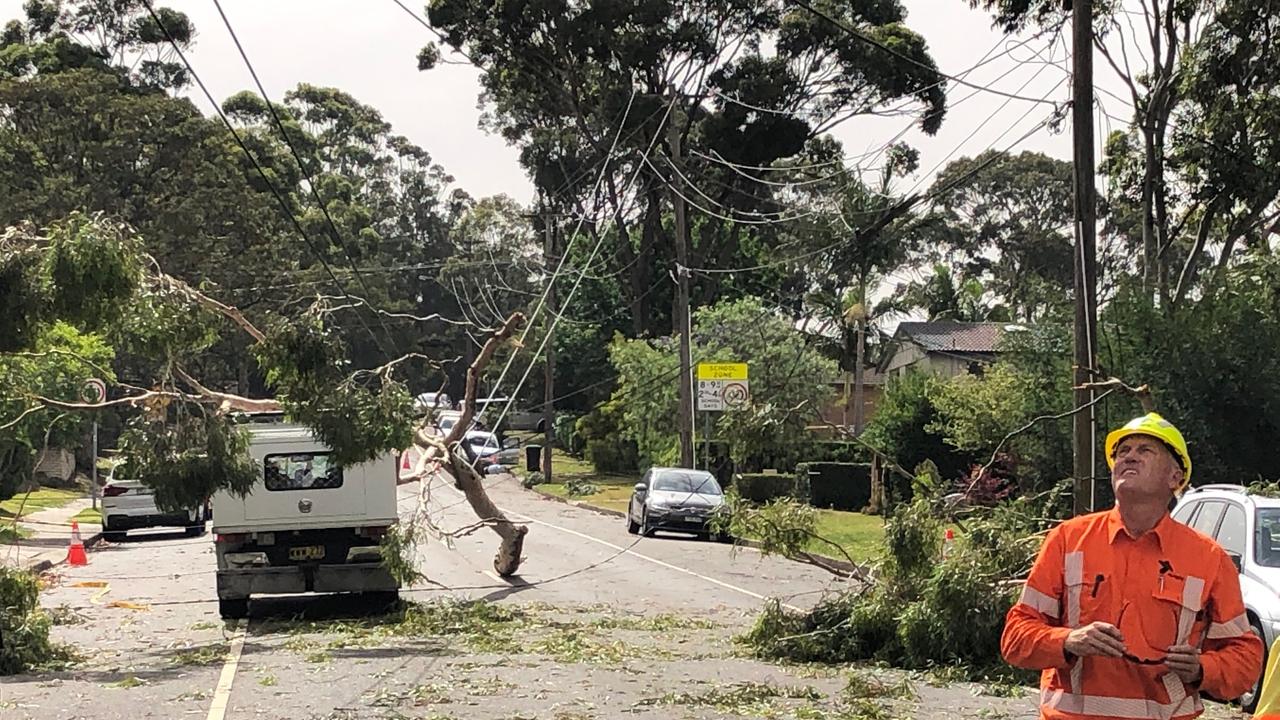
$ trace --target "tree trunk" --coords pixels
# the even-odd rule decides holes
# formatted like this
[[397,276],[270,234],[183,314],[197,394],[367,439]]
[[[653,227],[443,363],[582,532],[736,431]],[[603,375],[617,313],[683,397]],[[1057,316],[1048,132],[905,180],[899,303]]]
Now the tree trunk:
[[865,340],[866,326],[867,324],[865,314],[858,319],[857,334],[857,344],[854,374],[854,397],[853,401],[854,425],[853,431],[855,435],[860,435],[862,430],[863,416],[863,399]]
[[460,451],[456,450],[451,453],[450,459],[453,475],[458,488],[462,491],[477,517],[491,526],[501,539],[500,545],[494,559],[494,570],[500,577],[510,577],[518,571],[522,558],[523,541],[528,532],[528,526],[512,523],[492,501],[485,491],[481,477],[466,458],[458,456]]

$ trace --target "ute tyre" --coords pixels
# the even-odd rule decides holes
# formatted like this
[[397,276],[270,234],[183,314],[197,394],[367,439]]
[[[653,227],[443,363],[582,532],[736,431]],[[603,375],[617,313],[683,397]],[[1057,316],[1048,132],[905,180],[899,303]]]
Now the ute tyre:
[[224,599],[220,598],[218,602],[219,606],[219,614],[224,619],[232,620],[245,618],[248,614],[248,598]]
[[389,591],[374,591],[362,593],[363,599],[368,608],[380,613],[392,612],[398,608],[400,603],[400,597],[398,589]]

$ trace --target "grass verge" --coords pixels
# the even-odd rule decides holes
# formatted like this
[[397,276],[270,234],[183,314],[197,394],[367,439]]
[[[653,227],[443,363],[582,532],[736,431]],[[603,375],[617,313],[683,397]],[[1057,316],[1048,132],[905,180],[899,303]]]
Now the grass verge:
[[77,490],[47,488],[43,487],[32,491],[20,493],[9,499],[0,502],[0,518],[10,518],[17,517],[19,512],[24,516],[46,509],[61,507],[84,495]]
[[72,518],[72,521],[85,524],[101,524],[102,520],[100,510],[92,508],[85,508]]
[[[605,474],[598,473],[589,462],[572,457],[556,449],[553,458],[553,477],[557,482],[539,485],[534,490],[547,495],[575,500],[590,505],[620,512],[626,512],[637,476]],[[882,517],[835,510],[819,509],[815,530],[816,534],[837,544],[856,562],[863,563],[878,559],[883,549],[884,522]],[[806,548],[810,552],[821,556],[844,561],[844,556],[825,542],[813,539]],[[569,496],[568,483],[574,480],[587,480],[597,487],[597,492],[581,496]],[[523,475],[524,471],[520,468],[518,474]]]

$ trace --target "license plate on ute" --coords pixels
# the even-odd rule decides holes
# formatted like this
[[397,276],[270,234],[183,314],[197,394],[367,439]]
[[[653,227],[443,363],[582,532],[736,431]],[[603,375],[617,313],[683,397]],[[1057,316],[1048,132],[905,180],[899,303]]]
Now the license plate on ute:
[[289,553],[289,560],[298,561],[320,560],[325,558],[325,546],[301,546],[299,547],[290,548]]

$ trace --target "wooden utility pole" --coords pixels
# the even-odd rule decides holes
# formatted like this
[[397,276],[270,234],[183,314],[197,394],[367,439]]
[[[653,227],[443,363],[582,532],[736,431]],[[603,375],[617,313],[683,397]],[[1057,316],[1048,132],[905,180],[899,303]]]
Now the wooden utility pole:
[[864,421],[865,347],[865,338],[867,323],[864,306],[864,313],[858,318],[857,331],[853,397],[853,431],[856,437],[861,434]]
[[694,446],[693,390],[692,384],[690,299],[688,263],[688,230],[683,187],[680,170],[682,162],[680,132],[675,123],[669,125],[669,141],[673,170],[671,178],[672,199],[675,223],[676,271],[677,292],[673,304],[673,329],[679,336],[680,369],[678,395],[678,427],[680,443],[680,463],[683,468],[695,468]]
[[546,318],[546,330],[549,336],[546,343],[544,373],[544,406],[543,410],[544,438],[542,453],[541,469],[546,483],[552,483],[552,465],[553,447],[555,438],[554,429],[555,366],[556,354],[554,330],[559,312],[554,285],[554,273],[551,268],[558,265],[555,237],[555,215],[548,211],[543,214],[544,238],[544,264],[548,279],[546,294],[547,313]]
[[[1096,217],[1093,106],[1093,0],[1073,0],[1073,131],[1075,190],[1075,245],[1074,272],[1075,277],[1074,358],[1073,385],[1078,388],[1092,380],[1090,373],[1096,364]],[[1073,415],[1073,439],[1074,513],[1080,514],[1094,510],[1094,475],[1096,467],[1096,409],[1091,406]],[[1093,401],[1093,389],[1077,389],[1074,394],[1076,408]]]

